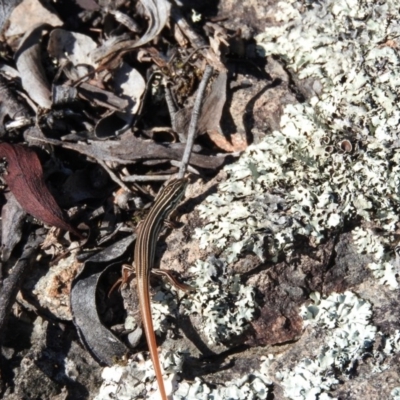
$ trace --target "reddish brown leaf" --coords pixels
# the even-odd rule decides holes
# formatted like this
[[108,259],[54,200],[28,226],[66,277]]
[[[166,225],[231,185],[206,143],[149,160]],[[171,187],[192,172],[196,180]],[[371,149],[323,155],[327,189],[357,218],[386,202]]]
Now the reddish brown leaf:
[[13,145],[6,143],[0,143],[0,158],[5,158],[7,162],[7,171],[3,176],[10,190],[25,211],[46,224],[70,231],[80,237],[83,237],[79,232],[64,220],[63,213],[46,186],[44,180],[42,167],[38,157],[34,151],[23,146],[19,145]]

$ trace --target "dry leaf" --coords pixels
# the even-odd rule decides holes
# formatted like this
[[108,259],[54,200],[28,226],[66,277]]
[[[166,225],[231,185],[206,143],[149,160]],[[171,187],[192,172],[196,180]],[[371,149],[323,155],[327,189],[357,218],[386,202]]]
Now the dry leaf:
[[65,64],[68,60],[75,67],[80,77],[87,74],[87,68],[82,66],[89,65],[96,69],[97,65],[92,59],[90,53],[97,48],[96,42],[90,37],[81,33],[71,32],[59,28],[53,30],[50,34],[47,49],[49,55],[57,60],[60,65]]
[[10,190],[13,194],[18,202],[25,211],[46,224],[60,228],[72,232],[79,237],[83,237],[78,231],[65,221],[61,210],[45,184],[43,176],[43,171],[38,157],[34,151],[20,145],[13,145],[6,143],[0,143],[0,158],[5,158],[7,163],[7,172],[3,176]]
[[18,35],[22,35],[33,28],[36,25],[46,23],[55,26],[59,26],[63,25],[63,21],[59,18],[53,10],[51,12],[51,4],[47,3],[45,8],[39,0],[23,0],[13,11],[9,19],[9,26],[5,33],[6,38]]
[[161,31],[164,27],[169,18],[171,5],[167,0],[142,0],[141,3],[144,9],[144,13],[148,19],[148,26],[146,31],[139,40],[125,40],[112,45],[103,46],[92,53],[92,57],[97,61],[99,61],[110,57],[113,53],[131,50],[140,47],[154,39]]
[[23,87],[31,99],[41,107],[45,109],[48,109],[52,106],[50,85],[47,79],[41,60],[41,48],[40,43],[43,30],[48,29],[49,25],[39,25],[34,28],[25,34],[15,55],[16,65],[21,77]]

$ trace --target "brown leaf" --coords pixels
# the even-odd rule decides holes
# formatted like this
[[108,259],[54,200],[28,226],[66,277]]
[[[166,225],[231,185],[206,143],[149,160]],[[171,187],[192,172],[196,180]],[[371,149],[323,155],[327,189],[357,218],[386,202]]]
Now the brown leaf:
[[[231,142],[222,132],[220,126],[220,121],[222,117],[223,110],[226,100],[226,91],[227,73],[222,71],[214,82],[210,91],[203,103],[199,119],[197,133],[200,135],[206,133],[216,146],[225,151],[232,152],[243,151],[248,147],[245,138],[236,135],[231,137]],[[191,119],[193,106],[180,109],[175,116],[175,128],[180,138],[185,137],[189,127]]]
[[14,196],[25,211],[46,224],[60,228],[72,232],[79,237],[83,237],[79,232],[64,220],[62,211],[49,191],[44,181],[42,167],[38,157],[35,152],[21,145],[13,145],[6,143],[0,143],[0,158],[5,158],[7,162],[7,173],[3,177]]

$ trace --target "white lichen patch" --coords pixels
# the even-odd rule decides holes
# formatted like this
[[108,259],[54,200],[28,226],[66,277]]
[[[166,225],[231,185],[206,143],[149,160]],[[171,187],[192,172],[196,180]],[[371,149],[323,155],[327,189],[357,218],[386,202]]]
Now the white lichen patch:
[[383,351],[385,355],[392,355],[397,353],[400,352],[400,331],[396,330],[394,334],[388,337],[383,337],[383,341],[384,345]]
[[159,335],[164,332],[166,332],[169,326],[167,322],[169,316],[174,314],[177,310],[177,299],[176,294],[169,291],[158,290],[152,298],[151,306],[154,329],[155,333]]
[[392,289],[398,288],[397,276],[398,272],[395,264],[396,260],[391,257],[390,253],[386,252],[384,244],[387,244],[387,240],[376,234],[369,229],[367,230],[360,228],[356,228],[352,231],[353,241],[356,246],[359,253],[367,253],[372,256],[376,262],[369,263],[367,266],[372,272],[375,278],[382,284],[388,285]]
[[[172,400],[203,399],[226,400],[259,400],[266,399],[272,383],[261,373],[257,372],[247,375],[243,378],[221,384],[217,388],[196,377],[194,383],[178,382],[178,372],[182,370],[183,356],[174,352],[160,352],[160,358],[164,371],[164,381],[167,394],[172,396]],[[109,400],[113,399],[124,400],[141,399],[158,400],[159,396],[151,360],[144,360],[142,356],[138,355],[135,360],[131,360],[125,365],[116,365],[104,368],[102,375],[103,382],[98,394],[93,400]]]
[[[294,400],[331,398],[329,393],[339,381],[338,374],[342,373],[347,374],[352,367],[353,360],[361,359],[364,354],[369,351],[374,341],[377,328],[370,323],[372,312],[371,304],[365,300],[361,299],[351,292],[340,294],[334,293],[324,299],[317,293],[313,293],[311,297],[314,303],[311,305],[302,307],[301,312],[306,325],[312,325],[313,329],[318,329],[325,337],[323,345],[315,350],[313,357],[300,360],[294,368],[280,370],[277,377],[281,382],[287,397]],[[266,360],[261,368],[266,373],[271,360]]]
[[[255,300],[255,292],[253,286],[246,286],[242,284],[240,275],[232,273],[225,262],[211,257],[207,262],[199,260],[189,269],[192,285],[195,290],[183,298],[184,311],[187,315],[196,314],[202,316],[202,325],[198,328],[203,329],[210,343],[227,343],[230,339],[243,333],[252,319],[257,307]],[[164,290],[170,288],[170,284],[165,284],[164,288],[160,288],[152,298],[152,314],[155,333],[160,334],[169,329],[168,320],[170,315],[175,315],[178,311],[176,293]]]
[[[382,351],[385,356],[391,356],[400,352],[400,331],[396,330],[393,335],[387,336],[381,335],[382,337],[383,350]],[[400,380],[394,384],[398,384],[391,391],[391,395],[393,400],[400,400]],[[391,367],[388,363],[379,363],[375,368],[376,371],[381,372]],[[381,356],[381,354],[376,354],[377,357]]]
[[210,259],[208,262],[198,260],[194,266],[190,268],[190,272],[194,279],[196,290],[192,295],[185,299],[184,304],[185,311],[189,314],[195,313],[201,315],[203,320],[202,327],[210,343],[215,343],[226,342],[233,337],[242,334],[248,325],[248,322],[252,319],[257,306],[255,299],[254,287],[241,285],[241,279],[239,275],[231,273],[228,269],[226,263],[215,259]]
[[198,378],[196,378],[194,383],[190,384],[186,382],[181,383],[178,389],[174,394],[173,399],[176,400],[199,399],[226,400],[262,400],[267,398],[271,384],[261,373],[254,373],[256,374],[247,375],[243,378],[235,381],[226,382],[218,386],[218,388],[213,388]]
[[391,393],[392,399],[395,400],[400,400],[400,386],[395,388],[391,391]]
[[385,248],[382,241],[377,234],[373,233],[370,229],[364,229],[357,227],[352,231],[353,241],[356,246],[359,253],[364,254],[366,253],[372,255],[375,261],[378,261],[383,259],[385,252]]
[[[279,55],[300,78],[315,78],[322,90],[307,103],[287,106],[281,120],[281,129],[268,134],[260,144],[250,146],[237,163],[226,167],[229,179],[218,187],[218,194],[210,196],[198,209],[206,224],[195,232],[203,248],[212,245],[222,248],[228,261],[232,261],[243,251],[254,251],[262,260],[274,258],[280,251],[289,252],[297,234],[312,237],[317,243],[334,229],[339,228],[347,221],[361,217],[380,230],[381,247],[395,247],[392,234],[399,219],[399,189],[400,180],[398,127],[400,118],[398,96],[400,80],[400,58],[394,44],[400,32],[397,16],[399,2],[393,1],[378,5],[374,2],[353,0],[340,4],[330,1],[308,3],[289,1],[279,3],[272,16],[282,25],[268,28],[257,39],[264,55]],[[269,243],[268,254],[264,253],[264,241]]]
[[368,264],[368,268],[372,270],[372,273],[377,280],[382,284],[387,285],[393,290],[399,287],[397,279],[398,274],[393,264],[389,262],[381,262],[379,263],[372,263]]
[[[106,400],[117,399],[121,400],[142,399],[159,399],[159,395],[155,378],[154,369],[152,363],[149,359],[145,360],[139,353],[134,360],[129,360],[126,365],[116,365],[104,368],[102,375],[103,382],[98,394],[94,400]],[[159,354],[164,373],[164,382],[167,393],[171,393],[176,386],[177,373],[181,371],[183,359],[177,352],[162,352]]]

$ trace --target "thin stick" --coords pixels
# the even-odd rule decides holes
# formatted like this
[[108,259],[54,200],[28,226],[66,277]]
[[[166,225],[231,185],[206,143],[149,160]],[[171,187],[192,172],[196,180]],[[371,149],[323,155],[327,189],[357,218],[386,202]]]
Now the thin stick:
[[170,179],[171,175],[130,175],[122,177],[124,178],[121,179],[126,182],[137,182],[156,181],[166,181]]
[[[199,171],[190,165],[188,165],[187,168],[187,172],[200,176],[201,175]],[[170,160],[170,163],[172,166],[179,167],[181,166],[181,162],[179,161],[174,160]]]
[[97,161],[108,173],[111,179],[115,182],[122,188],[126,191],[129,192],[131,192],[131,188],[130,190],[114,173],[106,164],[106,163],[101,160],[97,160]]
[[177,108],[170,89],[168,86],[168,82],[164,83],[164,88],[165,98],[170,116],[172,128],[175,132],[176,130],[176,118]]
[[206,87],[209,80],[213,72],[213,68],[210,66],[208,64],[204,72],[203,77],[199,86],[197,96],[194,104],[190,123],[188,131],[187,143],[186,144],[185,151],[182,158],[181,164],[178,175],[178,178],[183,178],[187,168],[194,143],[195,138],[197,131],[198,120],[200,115],[202,103]]

